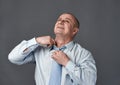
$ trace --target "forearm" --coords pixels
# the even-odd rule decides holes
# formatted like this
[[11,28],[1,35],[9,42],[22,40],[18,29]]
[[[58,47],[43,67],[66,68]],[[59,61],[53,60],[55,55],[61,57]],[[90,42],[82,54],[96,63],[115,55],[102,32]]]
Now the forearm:
[[68,62],[66,66],[67,67],[65,67],[68,72],[68,74],[73,82],[76,84],[74,85],[95,85],[97,76],[96,73],[96,68],[94,60],[90,61],[88,61],[90,60],[86,61],[80,65],[77,65],[71,61]]
[[[25,40],[23,41],[18,45],[9,53],[8,58],[12,63],[19,64],[25,63],[30,61],[31,60],[33,59],[31,58],[30,57],[31,56],[32,58],[32,54],[31,53],[38,45],[36,41],[35,42],[35,38],[32,39],[27,41]],[[29,57],[28,59],[26,61],[25,57],[26,58]]]

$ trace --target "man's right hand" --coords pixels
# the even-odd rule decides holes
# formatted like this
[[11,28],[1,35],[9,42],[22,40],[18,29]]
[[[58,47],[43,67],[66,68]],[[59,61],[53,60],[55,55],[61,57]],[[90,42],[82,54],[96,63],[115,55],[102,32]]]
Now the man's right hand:
[[37,37],[36,39],[37,43],[41,44],[41,45],[49,47],[55,44],[55,43],[54,39],[49,36],[40,36],[42,37]]

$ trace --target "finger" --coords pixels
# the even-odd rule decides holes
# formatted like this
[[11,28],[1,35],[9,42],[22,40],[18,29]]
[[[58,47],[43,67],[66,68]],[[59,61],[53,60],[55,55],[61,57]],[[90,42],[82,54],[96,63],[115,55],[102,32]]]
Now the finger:
[[63,52],[63,51],[59,51],[60,54],[65,52]]
[[56,51],[52,53],[53,56],[57,56],[58,54],[58,52]]
[[54,45],[55,45],[55,40],[53,39],[51,39],[51,44]]
[[51,58],[56,61],[56,59],[53,55]]
[[54,50],[55,53],[58,53],[59,50]]
[[47,44],[47,47],[51,47],[52,45],[51,44]]
[[56,53],[57,52],[53,52],[52,55],[55,55]]
[[52,59],[56,60],[57,58],[57,56],[53,54],[51,57]]
[[56,45],[56,43],[54,39],[51,40],[53,40],[53,44]]
[[49,44],[47,44],[47,47],[52,47],[50,46],[54,45],[54,39],[51,38],[49,42]]
[[54,44],[51,42],[50,41],[48,45],[47,43],[47,47],[50,47]]
[[56,57],[59,55],[59,51],[55,51],[51,54]]

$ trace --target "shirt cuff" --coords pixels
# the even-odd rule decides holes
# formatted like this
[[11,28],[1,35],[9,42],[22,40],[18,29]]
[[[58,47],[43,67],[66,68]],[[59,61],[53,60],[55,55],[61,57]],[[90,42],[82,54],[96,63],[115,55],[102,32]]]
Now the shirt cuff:
[[33,38],[28,41],[28,46],[27,44],[28,47],[34,45],[39,45],[36,40],[37,39]]
[[69,71],[74,71],[75,66],[76,66],[72,61],[68,61],[67,65],[64,67]]

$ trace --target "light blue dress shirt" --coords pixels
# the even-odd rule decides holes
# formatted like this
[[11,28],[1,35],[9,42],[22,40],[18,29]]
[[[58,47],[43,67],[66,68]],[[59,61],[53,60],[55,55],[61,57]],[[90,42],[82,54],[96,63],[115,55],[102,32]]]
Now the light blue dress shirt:
[[[72,41],[65,45],[67,48],[63,51],[70,59],[70,60],[65,67],[63,65],[62,68],[62,72],[61,85],[95,85],[96,83],[97,75],[97,71],[94,59],[91,53],[87,50],[80,46],[79,44]],[[35,73],[35,77],[36,85],[48,85],[52,64],[53,59],[50,57],[52,52],[51,48],[44,47],[37,43],[35,39],[36,38],[32,38],[32,39],[27,41],[25,40],[24,40],[11,51],[8,56],[8,59],[13,63],[20,65],[31,62],[35,62],[36,64]]]

